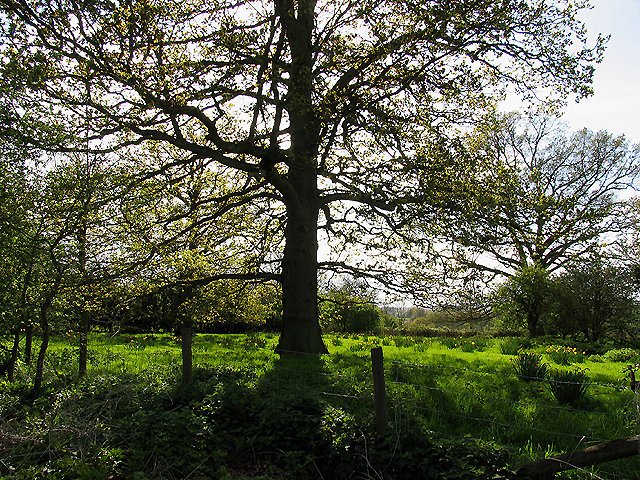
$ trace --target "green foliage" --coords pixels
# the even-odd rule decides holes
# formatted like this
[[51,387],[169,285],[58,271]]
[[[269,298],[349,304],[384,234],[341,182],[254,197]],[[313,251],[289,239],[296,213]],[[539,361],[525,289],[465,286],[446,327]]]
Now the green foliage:
[[381,345],[382,341],[374,337],[372,338],[366,338],[350,346],[349,349],[352,352],[367,352],[376,347]]
[[553,325],[557,332],[566,335],[580,335],[589,342],[594,343],[607,336],[625,337],[634,327],[637,322],[637,304],[636,295],[638,284],[632,277],[628,268],[619,267],[601,255],[593,254],[587,257],[573,262],[564,273],[554,280]]
[[[279,290],[271,284],[255,284],[234,280],[222,282],[213,282],[205,287],[194,289],[164,289],[136,296],[128,304],[128,308],[123,312],[122,325],[125,330],[137,332],[142,331],[174,331],[186,320],[196,331],[208,333],[240,333],[278,327],[272,323],[280,315],[281,305]],[[133,282],[132,290],[143,287]]]
[[408,332],[414,335],[419,335],[423,332],[427,330],[431,330],[435,329],[435,324],[433,320],[430,315],[416,318],[408,323],[405,328],[406,328]]
[[[478,208],[477,185],[472,183],[477,161],[459,138],[445,137],[496,106],[495,87],[505,81],[531,100],[542,85],[553,101],[586,96],[605,41],[599,36],[591,47],[577,15],[583,6],[541,8],[523,1],[404,2],[391,1],[366,5],[310,2],[293,9],[276,2],[247,1],[239,15],[236,3],[148,1],[83,3],[36,1],[3,3],[2,44],[11,45],[0,68],[4,86],[0,91],[0,120],[16,145],[32,144],[47,152],[78,151],[115,162],[113,197],[117,201],[103,209],[109,224],[104,230],[106,250],[91,258],[117,260],[119,274],[148,279],[132,297],[168,289],[169,305],[162,301],[162,329],[168,329],[191,318],[210,325],[218,322],[196,299],[209,281],[234,279],[273,280],[282,272],[282,320],[284,351],[307,338],[306,353],[324,352],[315,303],[317,272],[317,220],[321,211],[331,244],[331,259],[321,266],[341,272],[363,271],[389,285],[405,265],[428,268],[428,245],[443,216],[450,213],[457,224],[460,214],[473,218],[467,206]],[[214,296],[223,321],[231,320],[241,302],[222,287]],[[356,243],[380,260],[381,267],[345,260]],[[354,321],[358,330],[372,329],[372,311],[364,311]],[[75,200],[70,195],[84,188],[59,189],[60,200]],[[302,309],[313,325],[309,329],[299,320]],[[157,324],[156,312],[143,318]]]
[[[164,350],[179,353],[180,346],[173,336],[157,335],[124,335],[111,339],[103,335],[92,335],[89,349],[105,361],[107,350],[122,356],[126,368],[105,370],[103,365],[90,371],[86,380],[75,384],[66,379],[65,362],[57,363],[60,375],[51,377],[41,399],[33,397],[28,384],[0,382],[0,415],[20,438],[30,439],[7,446],[0,475],[21,478],[106,478],[145,478],[151,480],[189,477],[197,480],[265,477],[270,479],[367,477],[375,474],[396,478],[457,478],[474,479],[510,478],[501,470],[506,464],[523,463],[507,450],[467,438],[449,442],[428,431],[446,432],[452,436],[484,438],[522,453],[527,444],[527,460],[545,453],[551,440],[547,432],[586,432],[604,439],[624,435],[628,432],[610,417],[565,409],[547,409],[554,393],[536,383],[519,381],[509,374],[508,360],[498,353],[498,345],[470,355],[458,348],[450,350],[432,339],[397,337],[385,347],[385,358],[390,361],[388,376],[389,402],[401,401],[402,422],[394,422],[389,434],[379,437],[374,434],[368,354],[370,348],[392,339],[352,334],[327,338],[336,355],[287,359],[271,353],[276,340],[275,335],[198,335],[194,338],[195,368],[193,385],[180,387],[179,370],[167,368]],[[625,393],[603,386],[594,401],[597,410],[632,415]],[[569,439],[559,438],[552,453],[576,447]],[[68,345],[54,341],[50,351],[63,358]],[[607,383],[619,378],[620,367],[613,366],[613,377],[599,377]],[[461,417],[486,419],[479,423],[459,421]],[[132,341],[147,345],[142,349],[128,348]],[[357,355],[346,354],[354,344]],[[508,423],[507,431],[496,426]]]
[[574,406],[579,406],[586,396],[588,385],[587,386],[588,378],[584,370],[577,369],[572,371],[562,371],[552,370],[549,372],[548,387],[558,402],[562,405],[568,404]]
[[406,348],[411,347],[415,345],[415,340],[413,337],[397,336],[392,338],[395,346],[399,348]]
[[602,355],[602,360],[610,362],[626,362],[624,363],[632,362],[630,363],[636,362],[640,360],[640,352],[634,349],[628,348],[623,348],[621,349],[613,349],[608,351]]
[[331,290],[324,295],[319,305],[321,326],[325,332],[360,333],[372,333],[377,332],[384,326],[384,316],[381,310],[373,302],[370,294],[363,285],[355,283],[345,283],[341,288]]
[[529,336],[534,337],[539,333],[540,322],[541,318],[549,309],[549,300],[551,292],[551,283],[548,272],[544,269],[536,266],[524,266],[517,273],[508,279],[506,283],[499,288],[495,301],[495,308],[501,314],[504,325],[519,328],[524,327],[528,330]]
[[584,363],[587,357],[587,353],[581,351],[576,348],[567,347],[565,346],[551,345],[544,351],[551,359],[555,364],[567,366],[578,363]]
[[520,350],[526,349],[531,347],[531,343],[529,339],[513,337],[510,337],[500,343],[500,350],[503,355],[511,355],[509,356],[517,355]]
[[547,365],[542,362],[542,356],[534,352],[520,352],[517,357],[513,358],[512,361],[513,366],[518,377],[525,381],[536,381],[543,380],[547,373]]
[[[519,283],[520,291],[513,291],[506,297],[520,299],[509,310],[519,307],[518,316],[507,319],[519,326],[526,321],[531,335],[537,334],[537,320],[543,313],[542,306],[534,307],[534,297],[544,297],[545,284],[536,281],[534,269],[557,273],[579,258],[592,278],[584,286],[585,301],[595,285],[612,282],[597,265],[589,272],[589,262],[584,258],[601,250],[603,237],[630,231],[636,221],[623,192],[639,177],[640,166],[636,160],[640,146],[629,144],[623,135],[616,136],[604,131],[593,132],[586,129],[569,133],[557,118],[546,116],[537,111],[528,114],[517,112],[490,114],[466,139],[469,150],[483,159],[477,181],[479,190],[484,192],[481,205],[467,221],[444,226],[452,231],[448,236],[458,247],[456,261],[466,281],[474,274],[485,280],[499,274],[511,278],[516,271],[514,288]],[[562,329],[569,320],[569,330],[582,327],[570,316],[558,315],[551,319],[560,333],[569,333]],[[584,318],[589,304],[595,297],[583,302],[584,312],[579,314]],[[573,289],[579,294],[581,282],[577,281]],[[528,278],[528,286],[517,280]],[[564,303],[569,314],[573,308]]]

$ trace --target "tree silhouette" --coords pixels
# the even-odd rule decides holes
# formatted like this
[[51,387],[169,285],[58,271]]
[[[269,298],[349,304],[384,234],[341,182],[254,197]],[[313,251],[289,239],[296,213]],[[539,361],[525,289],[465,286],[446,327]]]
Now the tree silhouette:
[[[2,110],[2,134],[50,151],[91,149],[100,152],[128,149],[133,156],[141,143],[168,143],[189,154],[180,161],[212,160],[212,167],[245,177],[235,188],[235,203],[264,202],[263,214],[278,216],[285,240],[266,261],[271,265],[277,256],[283,296],[283,328],[278,350],[325,353],[317,313],[317,276],[319,267],[354,272],[359,267],[336,257],[319,264],[317,258],[319,227],[336,246],[363,242],[370,251],[396,253],[408,242],[423,242],[413,227],[418,204],[422,223],[438,218],[443,210],[457,208],[471,168],[458,143],[447,140],[453,125],[465,125],[489,106],[506,84],[525,95],[543,86],[557,99],[589,95],[594,63],[600,59],[605,39],[598,37],[592,47],[586,46],[586,29],[574,18],[582,3],[539,0],[381,1],[304,0],[244,1],[92,0],[86,1],[2,0],[3,79],[15,95]],[[389,273],[383,265],[368,272],[383,279]]]

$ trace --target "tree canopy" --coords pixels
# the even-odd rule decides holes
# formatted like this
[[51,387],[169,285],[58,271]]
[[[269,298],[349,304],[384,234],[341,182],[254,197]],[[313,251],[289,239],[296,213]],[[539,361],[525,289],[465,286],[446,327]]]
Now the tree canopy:
[[496,275],[511,276],[523,268],[533,266],[554,272],[588,253],[598,252],[604,244],[613,242],[617,235],[629,232],[635,216],[630,214],[632,204],[623,193],[634,188],[640,169],[640,145],[630,146],[623,136],[616,137],[606,132],[593,132],[585,129],[570,134],[554,117],[538,116],[531,119],[514,112],[496,116],[469,136],[470,149],[485,160],[485,165],[478,175],[478,182],[484,184],[482,205],[473,210],[473,216],[454,226],[450,231],[452,255],[463,266]]
[[556,329],[561,333],[582,334],[587,341],[596,342],[608,334],[613,334],[618,338],[637,339],[637,301],[638,283],[632,277],[632,271],[629,267],[614,262],[597,254],[593,254],[572,263],[554,282],[554,303],[551,310]]
[[[337,256],[319,264],[317,258],[318,228],[324,230],[334,248],[363,242],[370,251],[397,254],[400,247],[425,241],[412,227],[418,213],[422,226],[461,206],[457,200],[466,193],[473,166],[460,143],[450,139],[451,127],[474,121],[508,84],[524,95],[534,96],[541,91],[558,100],[589,95],[594,66],[600,59],[605,41],[601,36],[587,46],[586,29],[575,17],[586,2],[546,0],[370,1],[251,0],[243,1],[95,0],[79,3],[73,0],[0,0],[3,61],[0,68],[5,84],[0,113],[3,136],[48,151],[78,150],[135,156],[141,146],[167,143],[183,154],[168,157],[156,171],[132,173],[144,179],[170,171],[172,167],[205,161],[209,170],[234,178],[223,198],[231,208],[260,204],[252,211],[275,232],[283,232],[283,241],[273,243],[266,265],[278,264],[277,275],[283,291],[283,326],[280,351],[324,352],[317,315],[317,272],[324,268],[355,272],[359,267]],[[264,265],[254,265],[245,273],[260,276]],[[383,267],[369,270],[371,276],[388,273]]]

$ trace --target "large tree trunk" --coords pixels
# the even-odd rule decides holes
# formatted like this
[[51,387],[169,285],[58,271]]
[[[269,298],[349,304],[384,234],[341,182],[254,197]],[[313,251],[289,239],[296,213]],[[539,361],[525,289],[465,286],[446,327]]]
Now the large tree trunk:
[[538,320],[539,318],[534,312],[531,311],[527,312],[527,326],[528,334],[529,338],[533,338],[537,336]]
[[283,322],[281,338],[277,348],[277,352],[297,352],[317,354],[327,353],[328,351],[322,339],[321,330],[318,319],[317,290],[317,223],[318,209],[311,207],[304,212],[289,212],[286,234],[286,243],[282,267],[282,284]]
[[319,354],[328,352],[322,338],[318,317],[317,294],[317,233],[320,196],[317,184],[317,162],[319,143],[319,125],[313,98],[313,47],[312,34],[315,24],[314,8],[316,0],[300,0],[296,2],[276,0],[276,13],[280,16],[291,51],[292,57],[286,107],[289,117],[291,137],[291,147],[289,151],[287,180],[290,190],[283,192],[287,210],[287,224],[285,234],[285,246],[282,267],[283,323],[282,332],[277,351]]

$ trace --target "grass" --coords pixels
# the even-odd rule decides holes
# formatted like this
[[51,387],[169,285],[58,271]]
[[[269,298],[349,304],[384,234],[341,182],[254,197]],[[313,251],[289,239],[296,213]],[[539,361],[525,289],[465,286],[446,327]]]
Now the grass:
[[[259,399],[283,390],[291,398],[305,398],[310,395],[321,400],[324,412],[332,412],[331,428],[341,430],[346,419],[361,425],[373,425],[372,390],[369,357],[372,346],[383,345],[389,410],[392,425],[396,432],[422,431],[432,435],[456,438],[476,438],[507,447],[512,465],[539,458],[550,453],[559,453],[585,447],[603,440],[631,435],[638,432],[632,393],[606,385],[623,385],[622,363],[584,360],[579,366],[586,372],[589,382],[603,384],[589,386],[582,402],[567,409],[560,404],[546,383],[520,381],[512,364],[513,356],[502,354],[505,340],[487,339],[457,341],[403,337],[380,338],[370,335],[326,335],[330,356],[289,356],[281,358],[273,352],[278,339],[276,335],[196,335],[192,346],[194,369],[200,373],[214,372],[218,382],[258,394]],[[170,335],[120,335],[113,338],[102,332],[90,336],[88,384],[96,379],[118,376],[166,390],[168,385],[179,383],[181,364],[180,339]],[[73,384],[77,358],[73,337],[53,341],[49,351],[48,384]],[[635,478],[638,464],[628,459],[589,470],[605,478]],[[588,478],[579,472],[567,473],[567,478]],[[572,371],[573,365],[559,365],[557,371]],[[25,379],[30,372],[23,366],[20,373]],[[547,347],[542,345],[537,353],[543,356]],[[171,398],[177,394],[167,391],[166,396]]]

